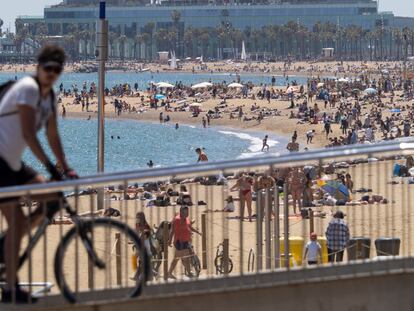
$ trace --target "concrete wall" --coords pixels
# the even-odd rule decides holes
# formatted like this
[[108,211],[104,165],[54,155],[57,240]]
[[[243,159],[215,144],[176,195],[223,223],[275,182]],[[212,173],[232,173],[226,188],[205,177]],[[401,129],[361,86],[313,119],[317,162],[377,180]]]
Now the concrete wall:
[[306,311],[403,311],[414,310],[414,296],[411,291],[414,283],[414,262],[410,261],[365,263],[301,270],[288,271],[199,281],[174,283],[162,286],[149,286],[146,292],[146,296],[139,299],[101,304],[70,306],[63,306],[59,303],[54,306],[35,308],[31,307],[27,310],[95,311],[131,311],[144,310],[193,311],[257,311],[261,310]]

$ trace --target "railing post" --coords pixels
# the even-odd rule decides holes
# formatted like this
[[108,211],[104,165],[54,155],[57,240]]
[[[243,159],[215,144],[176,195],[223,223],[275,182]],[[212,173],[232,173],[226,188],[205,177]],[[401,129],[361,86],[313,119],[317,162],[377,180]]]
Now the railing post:
[[263,246],[262,220],[263,216],[262,215],[263,205],[264,201],[262,197],[263,197],[263,193],[262,189],[257,191],[256,204],[256,209],[257,213],[256,222],[256,232],[257,254],[257,260],[256,262],[257,272],[261,271],[263,262],[262,263],[263,257]]
[[207,233],[206,218],[206,214],[202,214],[201,216],[202,234],[202,267],[203,269],[207,269]]
[[167,281],[168,279],[168,250],[169,244],[168,246],[169,238],[169,231],[168,224],[169,223],[165,222],[163,224],[163,250],[164,254],[163,259],[163,268],[164,280]]
[[121,285],[122,283],[122,266],[121,243],[120,239],[121,239],[120,233],[116,233],[115,236],[115,241],[116,245],[115,249],[116,255],[116,275],[117,285]]
[[274,212],[275,216],[274,221],[274,226],[275,256],[275,269],[280,268],[280,221],[279,217],[280,211],[279,188],[277,185],[276,185],[275,184],[274,193],[274,202],[275,200],[274,208]]
[[314,211],[311,209],[309,209],[309,213],[310,225],[310,233],[314,232]]
[[289,269],[290,262],[289,253],[290,255],[289,244],[289,210],[288,201],[289,203],[288,196],[288,189],[287,182],[285,182],[284,185],[284,253],[285,259],[284,257],[285,262],[285,266],[288,270]]
[[229,239],[224,239],[223,242],[223,269],[224,275],[228,275],[229,273]]
[[265,196],[265,226],[266,256],[266,269],[269,270],[271,269],[271,243],[272,239],[271,234],[271,228],[270,224],[271,220],[272,202],[271,197],[270,199],[271,193],[270,189],[266,189]]

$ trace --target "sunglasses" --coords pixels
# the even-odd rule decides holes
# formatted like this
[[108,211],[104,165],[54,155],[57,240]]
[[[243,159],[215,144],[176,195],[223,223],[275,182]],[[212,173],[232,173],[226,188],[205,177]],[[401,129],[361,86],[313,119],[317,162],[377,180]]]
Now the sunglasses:
[[64,69],[60,66],[46,66],[42,68],[44,69],[44,71],[48,73],[52,73],[52,72],[56,74],[60,74],[63,70]]

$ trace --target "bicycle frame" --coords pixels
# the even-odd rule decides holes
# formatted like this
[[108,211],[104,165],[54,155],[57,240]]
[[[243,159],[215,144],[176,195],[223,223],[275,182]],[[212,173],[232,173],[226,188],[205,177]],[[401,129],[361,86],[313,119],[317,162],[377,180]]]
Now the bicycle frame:
[[[85,222],[81,219],[77,213],[70,205],[64,197],[63,193],[59,193],[60,201],[53,201],[53,204],[59,204],[58,208],[56,205],[47,208],[44,219],[35,232],[30,238],[27,246],[22,255],[20,256],[18,266],[18,270],[21,268],[39,241],[46,231],[47,227],[53,222],[53,218],[56,213],[60,210],[64,208],[68,214],[74,225],[78,230],[82,243],[85,247],[87,251],[88,255],[92,261],[98,268],[103,269],[105,265],[98,257],[93,248],[92,243],[89,238],[83,230],[83,226]],[[5,272],[5,267],[0,268],[0,275]]]

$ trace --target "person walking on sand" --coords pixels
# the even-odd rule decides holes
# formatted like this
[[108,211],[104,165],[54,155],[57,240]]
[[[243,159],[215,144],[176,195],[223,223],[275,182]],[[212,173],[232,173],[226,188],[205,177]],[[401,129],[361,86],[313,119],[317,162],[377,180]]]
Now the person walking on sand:
[[292,168],[288,175],[287,179],[288,185],[288,190],[292,197],[294,214],[297,215],[297,210],[296,208],[298,204],[299,213],[302,207],[302,197],[305,184],[306,178],[302,170],[301,169],[296,167],[297,168]]
[[320,244],[317,240],[317,234],[313,231],[310,235],[310,241],[306,244],[305,248],[305,252],[303,257],[303,261],[307,260],[307,264],[310,265],[315,265],[322,261],[322,249]]
[[238,179],[235,185],[229,189],[232,191],[239,190],[240,210],[240,217],[242,222],[244,219],[244,211],[245,205],[247,205],[248,215],[248,219],[250,223],[252,220],[252,189],[254,182],[253,178],[243,173]]
[[313,130],[310,130],[306,132],[307,142],[307,144],[312,143],[312,142],[315,132],[314,128]]
[[188,206],[181,206],[179,214],[176,215],[172,221],[172,226],[168,244],[172,247],[172,242],[174,239],[174,243],[175,251],[174,258],[170,266],[168,273],[168,278],[177,279],[173,274],[173,272],[180,258],[185,268],[188,272],[190,276],[192,276],[191,271],[190,261],[189,261],[192,251],[191,242],[191,238],[192,232],[202,235],[199,231],[192,227],[191,222],[189,218]]
[[325,233],[327,241],[328,257],[328,261],[332,263],[335,262],[341,262],[343,259],[344,250],[348,244],[350,237],[350,233],[348,225],[345,223],[344,219],[345,215],[342,211],[338,211],[333,215],[333,219],[329,223]]
[[267,142],[268,140],[268,135],[265,135],[264,139],[263,140],[263,145],[261,151],[263,152],[266,147],[268,152],[269,150],[269,146]]

